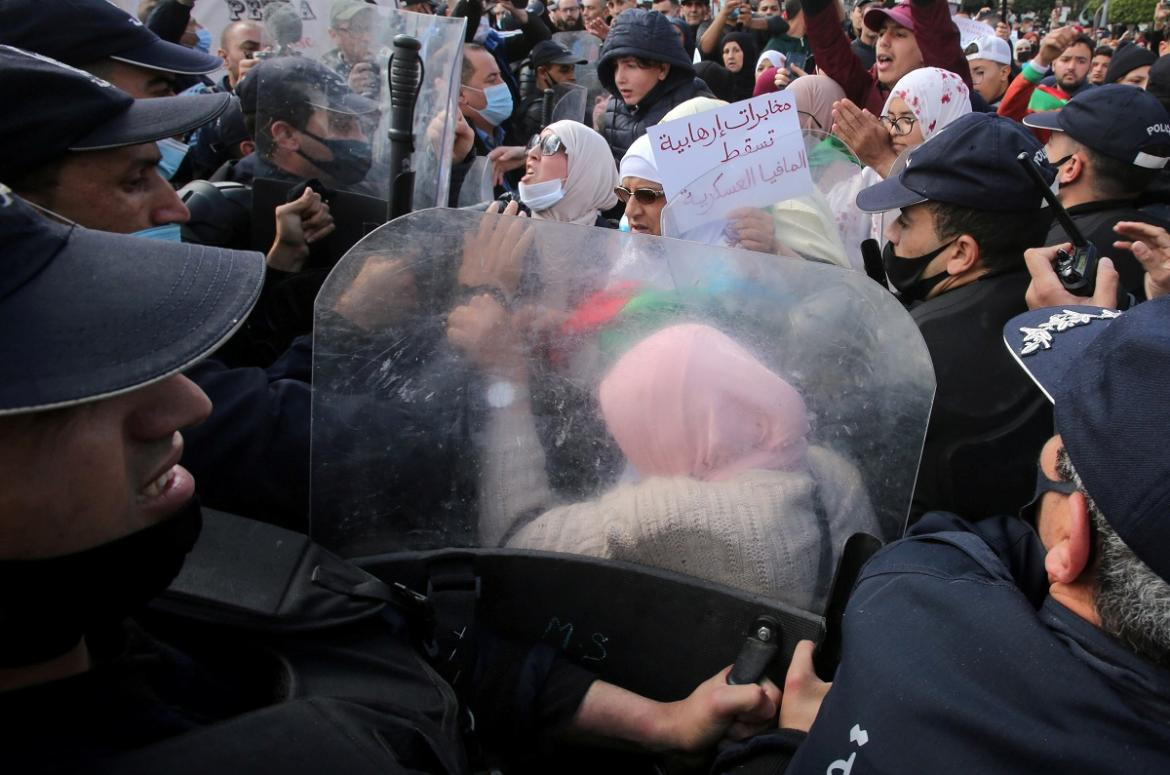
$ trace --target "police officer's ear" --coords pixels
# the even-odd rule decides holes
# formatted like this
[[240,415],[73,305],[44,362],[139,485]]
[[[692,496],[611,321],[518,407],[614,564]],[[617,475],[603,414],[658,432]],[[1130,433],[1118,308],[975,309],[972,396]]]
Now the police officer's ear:
[[[1081,492],[1074,492],[1067,497],[1060,508],[1054,510],[1051,515],[1052,524],[1044,526],[1049,530],[1045,541],[1048,551],[1045,558],[1045,566],[1050,582],[1071,585],[1079,581],[1089,566],[1092,542],[1091,519],[1086,498]],[[1049,521],[1049,514],[1045,513],[1045,520]]]
[[962,274],[977,267],[981,254],[980,246],[970,234],[963,234],[956,238],[948,250],[949,254],[946,266],[947,273],[953,276]]
[[300,142],[297,130],[288,122],[281,120],[273,121],[270,127],[270,132],[273,142],[276,147],[290,151],[297,151],[300,147]]

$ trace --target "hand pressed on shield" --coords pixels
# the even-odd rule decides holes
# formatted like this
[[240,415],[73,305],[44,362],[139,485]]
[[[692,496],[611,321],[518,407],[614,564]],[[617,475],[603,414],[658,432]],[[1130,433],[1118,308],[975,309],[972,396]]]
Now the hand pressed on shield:
[[1032,279],[1026,292],[1025,300],[1029,309],[1069,305],[1092,305],[1111,308],[1117,307],[1119,276],[1110,258],[1105,257],[1099,258],[1093,297],[1089,298],[1074,295],[1064,288],[1054,268],[1054,264],[1058,250],[1072,251],[1071,242],[1059,245],[1029,249],[1024,254],[1025,262]]
[[832,110],[833,123],[832,132],[853,150],[859,160],[883,177],[887,176],[898,155],[894,148],[889,131],[881,121],[867,110],[860,108],[847,99],[834,102]]
[[[524,260],[536,236],[526,216],[521,213],[520,217],[508,218],[483,217],[476,232],[469,232],[464,241],[463,259],[457,277],[459,283],[468,287],[486,287],[500,290],[508,299],[515,294],[524,269]],[[519,213],[519,204],[511,201],[501,214],[514,216]],[[489,213],[497,212],[498,203],[493,202],[489,207]]]
[[806,732],[810,729],[816,718],[824,698],[832,687],[832,683],[821,681],[815,672],[812,659],[815,646],[811,640],[801,640],[796,647],[786,677],[780,704],[779,728],[800,730]]
[[267,265],[273,269],[286,272],[297,272],[302,269],[309,255],[311,244],[327,236],[336,229],[329,207],[316,192],[307,187],[296,201],[283,204],[275,208],[275,239],[267,255]]
[[418,305],[418,290],[414,273],[404,260],[376,254],[368,257],[355,278],[334,304],[334,311],[356,325],[368,331],[377,331],[395,323],[403,317],[416,309]]
[[1119,249],[1130,250],[1146,271],[1144,285],[1147,298],[1152,299],[1170,293],[1170,233],[1165,229],[1145,223],[1121,221],[1113,228],[1116,232],[1130,239],[1115,241],[1114,246]]
[[767,253],[775,253],[776,245],[774,220],[770,212],[757,208],[739,208],[728,213],[728,236],[733,246],[755,251]]
[[498,300],[487,294],[474,296],[468,303],[454,309],[448,316],[447,336],[452,345],[467,354],[480,369],[491,374],[517,382],[524,382],[526,374],[526,354],[522,339],[512,324],[511,316]]

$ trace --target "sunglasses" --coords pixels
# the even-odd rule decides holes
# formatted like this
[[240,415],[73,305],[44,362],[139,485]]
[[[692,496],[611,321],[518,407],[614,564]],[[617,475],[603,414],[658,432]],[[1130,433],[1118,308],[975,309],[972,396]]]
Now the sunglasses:
[[632,196],[638,202],[645,205],[652,205],[660,198],[665,198],[665,192],[661,190],[649,188],[639,188],[632,190],[626,188],[622,186],[617,186],[614,190],[619,200],[623,203],[627,203]]
[[535,134],[529,140],[526,147],[526,152],[532,151],[535,148],[539,147],[542,156],[551,156],[556,154],[565,149],[565,147],[561,139],[554,134],[548,134],[542,138],[539,134]]

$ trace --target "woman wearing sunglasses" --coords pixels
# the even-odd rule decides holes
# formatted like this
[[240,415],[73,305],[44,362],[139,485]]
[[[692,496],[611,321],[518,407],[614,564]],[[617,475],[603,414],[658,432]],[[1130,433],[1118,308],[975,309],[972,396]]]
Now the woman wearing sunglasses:
[[600,212],[613,207],[617,200],[614,189],[617,184],[617,174],[608,145],[601,135],[577,121],[563,120],[552,124],[529,140],[525,162],[525,174],[518,185],[521,202],[531,210],[533,218],[589,225],[611,226],[610,222],[600,216]]

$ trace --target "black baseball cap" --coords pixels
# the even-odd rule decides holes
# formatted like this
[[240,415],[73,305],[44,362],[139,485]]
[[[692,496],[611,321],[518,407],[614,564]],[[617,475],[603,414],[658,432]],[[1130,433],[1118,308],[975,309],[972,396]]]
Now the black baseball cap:
[[84,66],[107,58],[146,68],[179,74],[198,75],[210,73],[222,67],[222,60],[194,49],[162,40],[137,19],[106,0],[3,0],[0,4],[0,43],[36,52],[75,66]]
[[910,150],[904,158],[905,164],[897,174],[859,192],[856,198],[857,205],[862,211],[879,212],[902,208],[930,201],[987,211],[1039,210],[1044,200],[1016,158],[1024,151],[1033,156],[1043,148],[1038,140],[1018,122],[991,114],[969,113],[957,119],[919,146]]
[[228,250],[96,231],[52,221],[0,186],[0,311],[0,360],[4,365],[4,377],[0,382],[0,414],[26,413],[89,402],[137,389],[188,368],[222,345],[243,324],[263,285],[265,262],[261,253]]
[[1170,112],[1170,55],[1158,59],[1150,68],[1146,91],[1151,94]]
[[354,92],[343,77],[328,67],[310,58],[302,56],[283,56],[264,60],[250,70],[236,87],[244,115],[255,115],[258,109],[258,101],[262,100],[269,110],[284,106],[307,103],[322,109],[359,116],[370,114],[378,109],[377,103]]
[[552,40],[547,40],[536,43],[531,52],[530,58],[533,67],[543,66],[551,64],[570,65],[582,65],[587,64],[587,60],[577,57],[564,45]]
[[1005,342],[1012,354],[1054,403],[1055,427],[1086,490],[1124,543],[1161,578],[1170,581],[1170,456],[1166,455],[1164,433],[1170,425],[1170,334],[1170,296],[1142,303],[1121,314],[1114,310],[1077,306],[1036,310],[1009,320],[1004,330]]
[[1156,97],[1132,85],[1106,84],[1081,91],[1059,110],[1029,114],[1022,121],[1029,127],[1065,132],[1073,139],[1093,150],[1114,159],[1147,169],[1163,169],[1170,160],[1170,117]]
[[32,170],[59,157],[67,151],[91,151],[136,145],[186,133],[215,119],[227,106],[230,96],[226,94],[188,95],[138,100],[96,76],[44,56],[0,44],[0,103],[6,107],[0,114],[0,146],[6,150],[0,156],[0,183],[11,176]]

